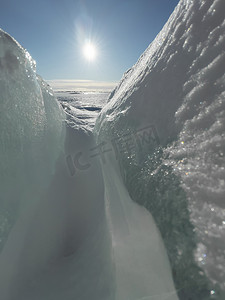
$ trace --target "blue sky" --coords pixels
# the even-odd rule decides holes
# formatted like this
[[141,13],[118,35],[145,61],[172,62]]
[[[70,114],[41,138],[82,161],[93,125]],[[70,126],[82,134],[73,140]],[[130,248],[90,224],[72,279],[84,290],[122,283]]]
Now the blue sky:
[[[0,27],[16,38],[19,43],[28,50],[37,63],[37,71],[45,80],[54,79],[75,79],[86,80],[115,81],[119,80],[124,72],[134,64],[142,53],[159,32],[180,0],[61,0],[1,0],[0,19]],[[84,42],[89,39],[96,45],[98,54],[95,61],[89,63],[84,57],[82,51]]]

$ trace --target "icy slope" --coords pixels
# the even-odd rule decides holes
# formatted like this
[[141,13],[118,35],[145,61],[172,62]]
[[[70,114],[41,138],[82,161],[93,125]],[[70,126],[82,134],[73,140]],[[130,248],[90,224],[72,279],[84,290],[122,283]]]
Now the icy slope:
[[64,133],[63,120],[65,120],[65,115],[57,102],[53,96],[52,91],[36,74],[35,69],[35,63],[30,56],[16,41],[7,34],[0,30],[0,103],[1,107],[0,114],[0,126],[1,130],[0,135],[0,180],[1,200],[0,204],[1,212],[0,220],[1,224],[0,229],[1,236],[0,245],[1,249],[4,242],[9,228],[13,223],[15,218],[20,210],[20,206],[25,206],[31,201],[32,196],[34,202],[36,201],[33,188],[34,183],[38,188],[38,193],[42,192],[45,187],[49,184],[50,178],[54,172],[55,162],[58,157],[63,145],[64,137]]
[[[47,248],[54,247],[46,244],[43,251],[34,247],[38,245],[38,234],[34,245],[29,244],[31,224],[35,209],[39,206],[55,172],[55,165],[58,158],[63,149],[65,137],[65,115],[53,95],[52,91],[42,79],[36,75],[35,63],[27,52],[12,38],[0,29],[0,129],[0,215],[0,293],[2,299],[9,299],[9,293],[17,293],[17,286],[28,279],[33,274],[28,269],[43,267],[49,255]],[[25,248],[34,250],[33,254],[26,256]]]
[[24,48],[6,33],[0,30],[0,127],[0,246],[0,296],[2,300],[34,299],[57,300],[70,300],[74,299],[91,300],[113,300],[115,292],[114,265],[112,255],[111,237],[108,228],[108,223],[105,214],[104,187],[101,168],[98,161],[93,161],[92,165],[85,170],[76,169],[75,156],[82,151],[84,160],[87,151],[95,146],[92,134],[74,118],[64,113],[55,98],[52,91],[42,79],[36,74],[34,62]]
[[[125,73],[121,81],[109,98],[108,104],[103,108],[95,128],[99,143],[110,144],[119,163],[124,181],[133,200],[147,208],[152,214],[161,232],[169,256],[175,283],[180,299],[220,299],[220,289],[225,290],[225,254],[224,232],[225,226],[225,160],[224,156],[225,136],[225,25],[225,0],[209,0],[201,1],[181,0],[163,29],[133,67]],[[104,168],[107,168],[107,158]]]
[[[174,300],[178,299],[173,281],[169,262],[161,236],[155,223],[150,213],[145,208],[140,206],[132,201],[121,177],[117,162],[115,159],[113,152],[107,154],[106,162],[102,164],[104,182],[105,184],[105,197],[109,226],[112,238],[112,243],[115,267],[115,300],[127,299],[132,300],[146,299],[161,300]],[[109,143],[106,148],[110,147]]]

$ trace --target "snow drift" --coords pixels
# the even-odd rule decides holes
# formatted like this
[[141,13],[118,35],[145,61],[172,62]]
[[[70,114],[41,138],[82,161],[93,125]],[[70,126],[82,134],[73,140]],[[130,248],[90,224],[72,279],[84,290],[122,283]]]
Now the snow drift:
[[[169,257],[176,288],[180,299],[223,299],[225,276],[224,268],[225,262],[224,252],[225,248],[224,240],[225,214],[224,206],[225,188],[225,160],[224,156],[225,136],[225,47],[225,4],[223,0],[210,1],[190,0],[181,0],[177,7],[162,30],[133,67],[126,72],[118,85],[109,98],[108,104],[104,107],[99,117],[95,128],[99,144],[103,141],[113,142],[115,158],[119,163],[124,182],[132,199],[145,207],[151,212],[162,235]],[[112,169],[105,164],[102,169],[108,169]]]

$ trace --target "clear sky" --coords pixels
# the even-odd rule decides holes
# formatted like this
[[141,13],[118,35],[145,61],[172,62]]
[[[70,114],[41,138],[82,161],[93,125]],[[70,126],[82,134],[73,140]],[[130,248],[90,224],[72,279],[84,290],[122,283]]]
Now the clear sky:
[[[167,20],[177,4],[180,0],[1,0],[0,5],[0,27],[11,35],[24,47],[28,50],[37,63],[37,71],[45,80],[54,79],[73,79],[86,80],[115,81],[119,80],[124,72],[134,64],[142,53],[159,32]],[[96,58],[92,61],[88,61],[83,52],[84,45],[87,41],[91,41],[96,48]]]

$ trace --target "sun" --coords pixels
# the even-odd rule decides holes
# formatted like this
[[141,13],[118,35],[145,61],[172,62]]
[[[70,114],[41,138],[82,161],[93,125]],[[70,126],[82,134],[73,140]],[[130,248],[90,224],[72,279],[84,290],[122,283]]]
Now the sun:
[[83,54],[85,58],[89,61],[93,61],[95,60],[97,55],[97,51],[96,47],[93,43],[89,42],[88,42],[84,45],[83,50]]

